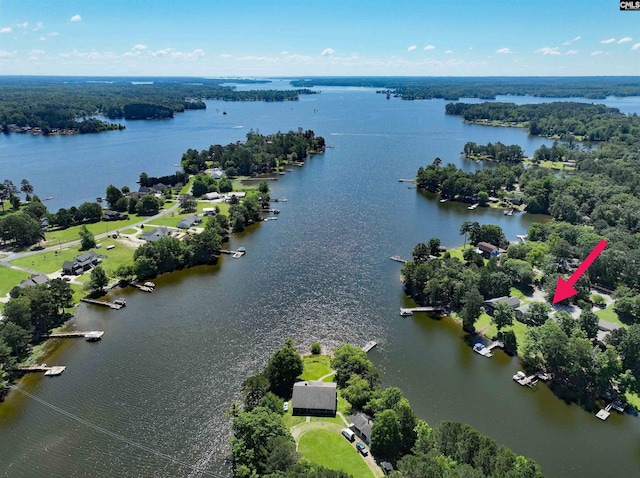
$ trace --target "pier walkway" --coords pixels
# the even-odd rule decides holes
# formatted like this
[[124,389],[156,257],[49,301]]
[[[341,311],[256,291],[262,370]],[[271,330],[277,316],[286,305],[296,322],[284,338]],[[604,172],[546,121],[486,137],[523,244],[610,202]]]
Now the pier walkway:
[[391,260],[398,262],[403,263],[403,264],[407,262],[407,259],[405,259],[400,256],[396,255],[395,255],[391,257]]
[[417,312],[426,312],[424,313],[435,312],[440,313],[445,311],[444,307],[440,306],[425,306],[427,307],[404,308],[400,308],[400,315],[404,317],[405,316],[410,316]]
[[81,301],[82,302],[88,303],[96,305],[108,307],[112,309],[117,310],[121,309],[125,305],[122,303],[117,303],[113,302],[96,300],[94,299],[82,298]]
[[363,351],[368,352],[372,349],[377,345],[377,342],[373,341],[370,341],[366,343],[362,348]]
[[60,375],[66,368],[66,366],[48,366],[45,364],[40,365],[26,366],[19,367],[15,367],[14,370],[26,373],[42,372],[48,376],[53,376]]
[[85,338],[89,341],[96,341],[101,339],[104,334],[104,331],[74,331],[70,332],[53,333],[42,336],[47,339],[54,338]]

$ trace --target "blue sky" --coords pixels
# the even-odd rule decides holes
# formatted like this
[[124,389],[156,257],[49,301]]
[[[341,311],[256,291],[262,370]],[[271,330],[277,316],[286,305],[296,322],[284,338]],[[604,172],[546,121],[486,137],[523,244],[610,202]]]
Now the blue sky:
[[441,76],[640,75],[640,11],[620,11],[618,0],[510,0],[384,0],[317,0],[229,0],[225,1],[111,0],[58,1],[0,0],[0,74],[69,75],[277,76],[311,76],[328,75]]

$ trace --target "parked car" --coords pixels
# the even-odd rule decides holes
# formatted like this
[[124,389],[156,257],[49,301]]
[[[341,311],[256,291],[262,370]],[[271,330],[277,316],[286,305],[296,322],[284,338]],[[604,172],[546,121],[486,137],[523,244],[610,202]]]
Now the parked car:
[[368,455],[368,451],[363,443],[359,442],[357,442],[356,445],[357,450],[364,456],[366,456]]
[[355,433],[351,430],[348,428],[343,428],[341,431],[342,434],[348,441],[353,442],[355,439]]

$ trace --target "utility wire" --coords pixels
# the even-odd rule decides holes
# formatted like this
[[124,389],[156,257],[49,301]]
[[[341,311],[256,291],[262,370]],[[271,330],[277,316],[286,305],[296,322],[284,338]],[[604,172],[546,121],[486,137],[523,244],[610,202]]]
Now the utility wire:
[[177,464],[191,469],[199,473],[217,478],[227,478],[202,468],[190,464],[164,453],[142,444],[136,442],[116,433],[102,427],[94,424],[76,415],[46,401],[16,386],[12,386],[11,388],[18,391],[23,394],[55,411],[68,417],[86,426],[115,439],[126,443],[132,446]]

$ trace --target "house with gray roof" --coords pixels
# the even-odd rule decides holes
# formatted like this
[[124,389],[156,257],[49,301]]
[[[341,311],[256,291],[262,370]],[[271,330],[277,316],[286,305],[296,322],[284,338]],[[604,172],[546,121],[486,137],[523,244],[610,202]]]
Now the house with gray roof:
[[490,315],[492,315],[494,310],[497,303],[504,302],[508,304],[512,309],[516,310],[520,305],[520,301],[517,297],[504,296],[484,301],[483,306],[484,304],[485,311]]
[[149,242],[154,242],[166,236],[170,236],[171,234],[169,230],[166,226],[161,226],[154,229],[146,230],[140,235],[140,239]]
[[94,251],[89,251],[75,257],[72,261],[66,261],[63,263],[62,270],[63,274],[72,275],[79,275],[88,270],[89,270],[99,264],[102,261]]
[[292,403],[293,415],[312,416],[335,416],[337,408],[337,396],[336,383],[332,382],[309,381],[295,383],[293,387]]
[[202,218],[195,216],[191,216],[183,219],[177,224],[177,227],[181,229],[188,229],[202,222]]
[[17,285],[18,288],[23,289],[27,287],[32,287],[43,284],[47,283],[49,279],[46,275],[42,274],[36,274],[29,277],[28,279],[24,280]]
[[368,445],[372,444],[371,443],[371,437],[372,421],[371,417],[362,413],[358,412],[349,416],[350,423],[349,428]]

